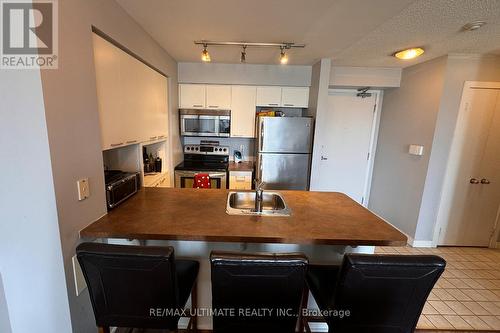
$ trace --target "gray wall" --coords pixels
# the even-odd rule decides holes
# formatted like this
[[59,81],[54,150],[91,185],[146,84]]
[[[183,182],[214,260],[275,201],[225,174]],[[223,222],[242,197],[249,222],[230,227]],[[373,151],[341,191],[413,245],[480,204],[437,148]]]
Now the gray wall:
[[463,87],[465,81],[500,81],[500,57],[480,57],[472,55],[473,56],[449,56],[447,63],[446,70],[443,93],[441,98],[439,115],[437,119],[436,128],[433,141],[433,146],[426,179],[415,238],[417,240],[432,240],[434,226],[436,221],[446,167],[447,162],[452,141],[453,134],[456,124]]
[[61,249],[61,244],[48,141],[40,72],[36,70],[1,70],[0,78],[0,199],[0,271],[3,287],[0,282],[0,332],[10,332],[9,322],[5,322],[6,318],[5,305],[8,310],[8,319],[13,332],[71,332],[71,325]]
[[[435,124],[439,109],[446,65],[446,56],[431,61],[404,69],[402,76],[400,88],[386,90],[384,94],[384,102],[382,108],[377,149],[375,158],[373,176],[369,207],[388,221],[411,237],[415,236],[417,221],[432,146]],[[408,154],[408,144],[417,144],[424,145],[424,156],[419,157]]]
[[224,84],[261,85],[309,86],[311,82],[311,66],[293,66],[271,65],[239,64],[191,63],[178,63],[179,83],[201,83]]
[[[61,243],[66,277],[67,292],[74,332],[95,332],[95,324],[87,291],[76,297],[72,269],[71,258],[75,253],[75,248],[80,241],[78,234],[80,230],[106,213],[104,187],[102,154],[100,144],[100,131],[98,114],[91,26],[93,25],[158,68],[169,76],[169,101],[171,126],[170,130],[174,152],[173,165],[182,158],[180,140],[178,133],[177,104],[177,63],[114,1],[88,0],[65,0],[59,2],[59,69],[42,71],[42,77],[48,132],[61,239],[55,239],[54,243]],[[89,177],[91,196],[82,202],[77,201],[76,181],[83,177]],[[20,150],[29,157],[33,152],[31,146],[25,146]],[[59,332],[69,332],[65,329]]]

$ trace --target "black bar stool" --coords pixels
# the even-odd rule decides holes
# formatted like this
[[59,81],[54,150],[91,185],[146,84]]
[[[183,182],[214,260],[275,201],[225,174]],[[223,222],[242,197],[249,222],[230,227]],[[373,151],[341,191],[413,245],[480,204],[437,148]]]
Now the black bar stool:
[[212,300],[213,309],[220,312],[215,313],[213,317],[213,327],[215,333],[236,332],[250,333],[263,332],[289,333],[294,332],[297,324],[302,295],[305,285],[305,279],[308,261],[304,255],[296,253],[284,254],[248,254],[221,252],[211,252]]
[[175,260],[173,247],[134,246],[114,245],[95,243],[81,243],[76,250],[78,259],[87,283],[97,325],[102,332],[109,332],[109,327],[150,328],[177,330],[178,321],[180,317],[190,317],[188,328],[196,331],[196,316],[192,316],[189,310],[186,316],[182,311],[191,293],[192,297],[192,308],[196,308],[196,281],[199,269],[199,262],[190,260]]
[[[443,259],[437,256],[373,255],[365,255],[345,254],[342,266],[321,266],[310,265],[307,277],[307,283],[329,327],[329,332],[342,333],[352,332],[361,333],[410,333],[414,331],[426,300],[434,285],[444,270],[446,263]],[[310,332],[308,322],[319,318],[303,318],[307,333]]]

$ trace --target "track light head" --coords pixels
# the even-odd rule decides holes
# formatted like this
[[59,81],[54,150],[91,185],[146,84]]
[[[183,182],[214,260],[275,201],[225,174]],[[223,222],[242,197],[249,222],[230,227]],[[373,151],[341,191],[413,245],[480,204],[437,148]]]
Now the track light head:
[[280,47],[281,50],[280,55],[280,63],[283,64],[287,64],[288,62],[288,56],[285,51],[285,48],[284,47]]
[[241,63],[245,63],[246,61],[246,45],[243,45],[242,47],[243,49],[241,53],[240,60]]
[[203,50],[201,54],[201,60],[204,62],[210,62],[211,60],[210,54],[208,52],[207,48],[207,44],[203,44]]

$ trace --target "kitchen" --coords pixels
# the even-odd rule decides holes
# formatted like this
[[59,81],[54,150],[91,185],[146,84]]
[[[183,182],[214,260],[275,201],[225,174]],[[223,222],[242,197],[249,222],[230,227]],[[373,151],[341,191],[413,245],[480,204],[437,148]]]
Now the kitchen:
[[[2,101],[2,156],[7,157],[3,167],[2,217],[0,255],[0,331],[91,332],[97,329],[91,282],[87,285],[79,260],[94,249],[78,247],[82,244],[174,247],[177,259],[199,263],[196,294],[185,304],[204,308],[213,306],[212,291],[218,292],[212,268],[235,258],[210,256],[211,251],[231,251],[241,254],[302,252],[314,269],[315,264],[337,265],[342,259],[359,254],[438,254],[451,263],[423,309],[417,328],[473,328],[495,328],[497,267],[487,272],[473,259],[476,255],[494,261],[499,232],[495,219],[498,202],[477,197],[498,198],[494,132],[486,124],[497,124],[495,104],[500,76],[495,41],[498,25],[498,3],[487,0],[480,7],[473,0],[461,0],[454,3],[413,0],[354,3],[284,1],[243,3],[151,2],[148,6],[132,1],[67,0],[58,2],[58,69],[0,70]],[[471,266],[484,276],[469,279],[485,284],[479,289],[468,286],[469,302],[483,310],[458,318],[461,313],[439,313],[432,307],[449,288],[450,274],[468,273]],[[476,144],[466,147],[475,159],[484,152],[483,166],[460,161],[463,141]],[[419,45],[425,53],[412,60],[399,60],[394,53]],[[323,299],[312,288],[305,308],[316,310]],[[205,331],[213,328],[213,318],[202,315],[194,326]],[[458,269],[457,253],[472,253],[468,268]],[[328,331],[330,323],[310,322],[312,331]],[[26,306],[18,301],[29,299],[36,311],[29,311],[30,320],[26,320]],[[468,104],[477,109],[479,122],[467,117]],[[488,133],[470,140],[459,140],[467,134]],[[179,321],[179,328],[194,327],[184,318]],[[304,266],[304,257],[293,257],[298,268]],[[476,96],[487,102],[482,108],[474,104]],[[458,193],[468,193],[467,207]]]

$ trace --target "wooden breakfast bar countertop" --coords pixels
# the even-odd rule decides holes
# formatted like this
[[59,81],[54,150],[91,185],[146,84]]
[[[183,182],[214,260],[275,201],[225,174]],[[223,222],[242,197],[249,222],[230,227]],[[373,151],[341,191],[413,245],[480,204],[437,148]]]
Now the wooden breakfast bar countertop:
[[226,214],[226,203],[229,190],[221,190],[166,188],[144,188],[125,202],[79,232],[81,238],[121,238],[145,240],[186,240],[222,242],[274,243],[305,244],[391,246],[405,245],[407,240],[406,236],[389,224],[342,193],[298,191],[278,191],[284,198],[292,213],[287,217],[268,216],[230,215]]

